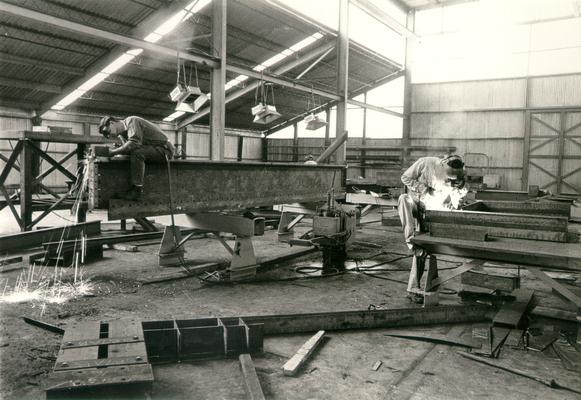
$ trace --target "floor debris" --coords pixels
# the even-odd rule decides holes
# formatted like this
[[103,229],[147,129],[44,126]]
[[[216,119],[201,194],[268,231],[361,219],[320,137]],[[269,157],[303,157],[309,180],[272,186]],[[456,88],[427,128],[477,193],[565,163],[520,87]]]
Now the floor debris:
[[321,344],[324,338],[325,331],[321,330],[307,341],[297,352],[294,356],[285,363],[283,367],[283,374],[287,376],[296,376],[299,370],[307,361],[311,355],[315,350],[319,344]]

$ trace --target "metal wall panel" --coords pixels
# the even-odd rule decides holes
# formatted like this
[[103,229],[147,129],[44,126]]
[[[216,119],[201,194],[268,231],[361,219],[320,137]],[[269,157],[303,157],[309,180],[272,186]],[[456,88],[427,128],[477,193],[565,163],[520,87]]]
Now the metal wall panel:
[[262,138],[255,138],[245,137],[243,144],[243,152],[242,156],[243,160],[247,160],[262,161]]
[[579,107],[581,104],[581,75],[567,75],[547,77],[534,77],[530,79],[530,107],[536,107],[574,106]]
[[462,139],[473,138],[490,138],[523,137],[524,131],[524,111],[504,111],[502,112],[477,112],[429,113],[415,113],[411,115],[412,137],[424,138],[428,137],[433,138],[458,138]]
[[443,111],[456,111],[498,108],[519,108],[525,106],[526,80],[521,78],[519,79],[509,79],[478,81],[456,82],[428,84],[417,84],[412,86],[412,112]]
[[[520,190],[521,186],[521,181],[523,158],[523,141],[519,139],[507,140],[496,140],[492,138],[488,140],[454,140],[432,139],[414,139],[412,136],[412,145],[425,146],[456,146],[456,153],[465,156],[470,153],[475,154],[485,153],[488,157],[488,166],[484,160],[481,165],[468,165],[468,166],[484,168],[485,173],[503,175],[504,177],[503,188],[510,190]],[[437,156],[440,154],[432,154]]]

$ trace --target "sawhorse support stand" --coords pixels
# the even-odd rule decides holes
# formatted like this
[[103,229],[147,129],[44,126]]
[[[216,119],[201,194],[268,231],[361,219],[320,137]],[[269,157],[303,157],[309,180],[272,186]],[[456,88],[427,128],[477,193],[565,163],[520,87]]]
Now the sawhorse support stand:
[[[205,213],[187,214],[188,223],[191,228],[211,233],[215,236],[231,255],[230,265],[227,270],[229,274],[229,280],[236,281],[253,278],[256,274],[257,262],[252,241],[252,236],[263,235],[264,231],[264,218],[257,218],[251,219],[240,216],[206,212]],[[161,267],[183,265],[185,252],[183,245],[194,233],[182,238],[178,227],[168,226],[165,230],[159,252],[159,261]],[[220,236],[220,232],[234,234],[234,246],[230,246],[224,238]]]
[[[458,267],[444,274],[439,274],[437,266],[437,258],[435,254],[426,254],[419,256],[414,255],[412,262],[412,271],[416,270],[416,275],[410,272],[410,281],[409,286],[411,289],[409,291],[423,296],[423,305],[428,306],[437,305],[439,301],[439,297],[438,292],[440,285],[474,268],[484,264],[485,260],[473,260]],[[428,262],[428,269],[424,277],[425,266],[427,260]],[[425,288],[422,291],[421,287]]]

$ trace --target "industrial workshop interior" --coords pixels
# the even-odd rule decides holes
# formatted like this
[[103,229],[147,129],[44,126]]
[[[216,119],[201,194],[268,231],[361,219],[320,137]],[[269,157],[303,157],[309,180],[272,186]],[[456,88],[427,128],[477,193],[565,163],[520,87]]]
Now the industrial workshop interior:
[[311,400],[581,399],[581,0],[0,0],[0,399]]

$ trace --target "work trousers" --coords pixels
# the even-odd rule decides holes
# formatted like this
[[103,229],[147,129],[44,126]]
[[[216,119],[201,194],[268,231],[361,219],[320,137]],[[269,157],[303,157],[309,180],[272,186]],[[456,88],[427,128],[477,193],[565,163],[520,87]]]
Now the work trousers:
[[171,159],[172,155],[170,150],[163,146],[143,145],[138,148],[130,152],[131,182],[134,186],[142,187],[144,182],[145,163],[166,163],[166,160]]
[[[403,229],[405,241],[409,249],[414,249],[411,241],[416,231],[420,229],[424,211],[424,207],[419,201],[414,199],[411,195],[406,193],[401,195],[398,200],[398,211]],[[424,270],[425,260],[425,256],[421,253],[414,257],[409,278],[407,291],[410,292],[417,288],[420,288],[420,280]]]

